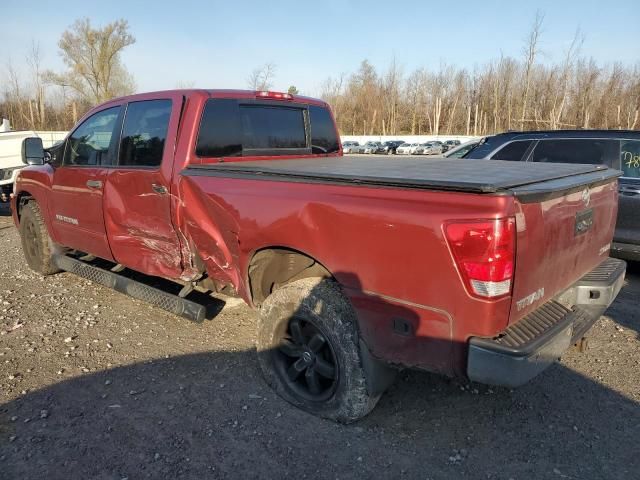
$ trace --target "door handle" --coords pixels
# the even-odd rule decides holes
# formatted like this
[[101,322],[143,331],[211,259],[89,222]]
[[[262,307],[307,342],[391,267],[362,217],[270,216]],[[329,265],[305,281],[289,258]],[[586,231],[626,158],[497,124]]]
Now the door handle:
[[96,180],[89,180],[86,182],[86,186],[93,189],[101,189],[103,184],[102,181]]
[[153,184],[151,185],[154,192],[162,195],[169,193],[166,187],[162,185],[153,183],[155,184]]

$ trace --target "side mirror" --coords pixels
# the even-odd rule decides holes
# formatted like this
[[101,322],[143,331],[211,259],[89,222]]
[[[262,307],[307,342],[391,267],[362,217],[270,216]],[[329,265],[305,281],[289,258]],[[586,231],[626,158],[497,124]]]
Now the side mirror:
[[30,137],[23,140],[21,152],[23,163],[29,165],[43,165],[45,155],[43,147],[42,139],[37,137]]

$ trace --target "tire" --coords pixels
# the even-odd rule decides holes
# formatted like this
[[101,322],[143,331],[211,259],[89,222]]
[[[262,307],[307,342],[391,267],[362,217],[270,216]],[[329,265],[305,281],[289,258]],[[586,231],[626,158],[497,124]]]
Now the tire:
[[258,359],[266,381],[279,395],[292,404],[310,413],[339,422],[349,423],[364,417],[374,408],[382,392],[372,396],[368,391],[366,375],[361,354],[355,314],[351,305],[334,281],[320,278],[307,278],[290,283],[277,290],[266,299],[261,308],[258,326],[257,345]]
[[61,271],[55,265],[53,261],[53,243],[48,233],[47,228],[44,222],[40,208],[35,201],[30,201],[22,207],[19,228],[22,246],[26,261],[29,267],[36,272],[42,275],[50,275]]

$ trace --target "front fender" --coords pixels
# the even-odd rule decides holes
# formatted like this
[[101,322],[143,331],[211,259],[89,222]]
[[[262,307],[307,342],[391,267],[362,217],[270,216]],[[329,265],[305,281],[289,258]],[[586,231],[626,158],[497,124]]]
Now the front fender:
[[20,207],[25,198],[32,198],[37,202],[41,209],[48,232],[54,242],[58,242],[53,234],[52,223],[50,212],[50,196],[52,189],[53,168],[49,165],[26,167],[19,172],[14,188],[14,193],[11,200],[12,217],[17,228],[19,228],[20,222]]

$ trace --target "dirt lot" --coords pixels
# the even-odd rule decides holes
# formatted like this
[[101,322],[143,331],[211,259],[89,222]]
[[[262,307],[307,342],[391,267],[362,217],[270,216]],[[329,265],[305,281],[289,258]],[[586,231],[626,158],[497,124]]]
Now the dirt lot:
[[43,279],[26,269],[16,232],[7,217],[0,219],[0,246],[5,264],[0,271],[0,479],[230,478],[477,478],[498,479],[637,478],[640,467],[640,309],[636,308],[640,290],[640,267],[631,267],[626,285],[615,304],[592,330],[591,349],[586,355],[571,350],[561,362],[528,385],[516,391],[462,383],[419,372],[404,372],[371,415],[355,425],[343,426],[309,416],[277,398],[261,380],[253,350],[255,312],[236,301],[229,301],[215,319],[197,325],[66,273]]

